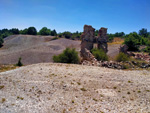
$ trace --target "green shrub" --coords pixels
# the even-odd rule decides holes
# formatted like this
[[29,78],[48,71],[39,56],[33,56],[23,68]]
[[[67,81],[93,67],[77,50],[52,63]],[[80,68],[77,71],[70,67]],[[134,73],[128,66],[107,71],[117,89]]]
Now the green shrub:
[[129,59],[128,55],[125,54],[121,52],[116,56],[116,61],[120,62],[122,61],[125,62],[123,61],[128,61]]
[[150,40],[148,41],[147,42],[147,47],[143,50],[148,53],[149,53],[150,56]]
[[59,39],[56,35],[53,39],[52,37],[52,40],[56,40]]
[[71,63],[75,64],[79,63],[78,51],[77,53],[75,50],[75,49],[66,48],[63,52],[62,54],[61,52],[61,54],[57,56],[53,56],[53,60],[54,62],[65,63]]
[[126,37],[124,43],[125,44],[128,46],[128,51],[138,51],[140,43],[139,41],[140,37],[137,33],[130,33],[129,36]]
[[22,62],[21,61],[21,57],[20,57],[17,64],[16,65],[20,67],[23,66]]
[[95,48],[91,50],[92,53],[99,62],[100,60],[103,61],[107,61],[108,60],[108,56],[107,55],[102,49],[97,49]]

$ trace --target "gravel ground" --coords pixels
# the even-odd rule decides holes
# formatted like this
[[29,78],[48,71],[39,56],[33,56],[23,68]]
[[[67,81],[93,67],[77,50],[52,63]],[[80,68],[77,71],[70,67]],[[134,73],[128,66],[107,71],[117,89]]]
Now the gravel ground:
[[145,70],[135,71],[130,71],[116,70],[99,67],[84,66],[80,65],[63,64],[45,63],[41,63],[22,67],[17,69],[5,72],[0,72],[0,113],[98,113],[102,112],[107,113],[150,113],[150,72]]

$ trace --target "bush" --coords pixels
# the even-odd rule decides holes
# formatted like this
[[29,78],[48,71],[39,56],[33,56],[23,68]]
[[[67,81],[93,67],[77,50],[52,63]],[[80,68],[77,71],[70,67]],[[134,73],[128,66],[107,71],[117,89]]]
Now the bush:
[[129,47],[128,50],[131,51],[138,51],[140,43],[140,41],[141,37],[136,33],[130,33],[125,39],[124,43]]
[[56,35],[53,39],[52,37],[52,40],[56,40],[59,39]]
[[17,64],[15,65],[21,67],[22,65],[23,67],[23,65],[21,61],[21,57],[20,57]]
[[149,53],[150,56],[150,41],[148,41],[147,43],[147,47],[143,50],[148,53]]
[[122,61],[125,62],[123,61],[128,61],[129,59],[128,55],[125,54],[121,52],[116,56],[116,61],[120,62]]
[[78,51],[77,53],[75,50],[75,49],[66,48],[63,52],[62,54],[61,52],[61,54],[57,56],[53,56],[53,60],[54,62],[65,63],[71,63],[75,64],[79,63]]
[[102,49],[97,49],[95,48],[91,50],[92,53],[98,61],[107,61],[108,60],[108,56],[107,55]]

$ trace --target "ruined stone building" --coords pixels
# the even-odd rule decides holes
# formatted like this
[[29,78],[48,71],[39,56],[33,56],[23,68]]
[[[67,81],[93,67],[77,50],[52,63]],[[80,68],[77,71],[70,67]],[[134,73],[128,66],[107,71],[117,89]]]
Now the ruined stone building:
[[105,50],[103,51],[106,52],[108,51],[107,46],[108,39],[107,32],[107,28],[103,28],[103,27],[99,30],[98,37],[95,37],[95,30],[92,26],[86,25],[85,24],[83,34],[81,35],[82,39],[81,46],[81,57],[85,60],[92,60],[90,59],[94,58],[92,54],[89,52],[93,49],[94,45],[94,40],[96,40],[97,46],[97,48]]

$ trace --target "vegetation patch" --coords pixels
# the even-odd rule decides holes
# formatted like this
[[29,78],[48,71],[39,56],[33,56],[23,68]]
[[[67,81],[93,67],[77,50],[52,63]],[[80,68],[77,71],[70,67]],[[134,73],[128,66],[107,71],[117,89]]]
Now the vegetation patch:
[[15,65],[20,67],[24,65],[23,64],[21,61],[21,57],[20,57],[17,64]]
[[0,72],[3,72],[15,69],[18,67],[14,65],[0,65]]
[[95,48],[91,50],[92,53],[98,61],[108,61],[108,57],[106,53],[101,49],[97,49]]
[[56,40],[60,38],[56,36],[57,37],[52,38],[52,40]]
[[4,87],[4,85],[2,85],[1,84],[0,89],[3,89]]
[[1,99],[1,103],[3,103],[7,100],[4,98],[3,98]]
[[129,60],[129,56],[121,52],[116,56],[116,61],[120,62],[123,61],[124,62]]
[[79,88],[83,91],[88,91],[84,88]]
[[78,64],[79,62],[78,51],[77,53],[73,47],[73,49],[67,48],[62,52],[64,53],[61,53],[61,54],[57,56],[53,56],[53,60],[54,62],[63,63],[67,63]]

